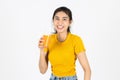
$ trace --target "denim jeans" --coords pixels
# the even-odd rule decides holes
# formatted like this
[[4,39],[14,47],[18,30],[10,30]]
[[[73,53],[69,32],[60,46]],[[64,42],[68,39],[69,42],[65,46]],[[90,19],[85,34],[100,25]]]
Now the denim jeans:
[[75,75],[73,76],[61,77],[54,76],[52,73],[51,76],[49,80],[77,80],[77,76]]

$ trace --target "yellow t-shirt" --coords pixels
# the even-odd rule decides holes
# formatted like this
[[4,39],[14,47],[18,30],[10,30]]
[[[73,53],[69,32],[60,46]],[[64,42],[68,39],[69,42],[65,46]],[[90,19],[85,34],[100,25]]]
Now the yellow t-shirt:
[[55,34],[50,35],[49,39],[48,50],[48,60],[49,60],[51,64],[51,68],[52,72],[55,76],[61,77],[68,76],[72,76],[76,74],[75,66],[76,56],[78,54],[83,51],[85,51],[85,49],[82,41],[80,37],[76,35],[69,33],[68,34],[68,35],[65,41],[63,42],[58,41],[57,39],[57,35]]

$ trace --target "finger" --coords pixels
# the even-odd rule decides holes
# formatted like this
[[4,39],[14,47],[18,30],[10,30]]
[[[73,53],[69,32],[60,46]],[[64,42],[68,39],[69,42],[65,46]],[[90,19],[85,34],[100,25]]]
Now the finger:
[[39,40],[39,44],[40,43],[44,42],[44,40]]
[[40,48],[44,47],[42,43],[37,46]]
[[42,40],[45,38],[43,37],[39,38]]
[[39,43],[40,46],[43,46],[43,43]]

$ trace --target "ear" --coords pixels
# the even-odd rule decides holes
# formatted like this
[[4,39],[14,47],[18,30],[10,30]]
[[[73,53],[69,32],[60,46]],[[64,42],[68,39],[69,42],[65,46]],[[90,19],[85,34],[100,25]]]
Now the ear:
[[70,20],[70,25],[72,22],[72,20]]
[[71,26],[72,22],[72,20],[70,20],[70,22],[69,26]]

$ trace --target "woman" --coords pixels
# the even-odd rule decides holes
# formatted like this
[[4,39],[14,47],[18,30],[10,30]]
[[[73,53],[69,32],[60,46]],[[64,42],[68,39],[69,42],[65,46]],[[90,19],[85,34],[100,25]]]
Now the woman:
[[[52,70],[52,74],[51,75],[50,80],[77,80],[75,65],[75,62],[78,57],[79,62],[81,65],[84,71],[84,80],[90,80],[91,74],[91,72],[89,64],[85,53],[85,49],[82,41],[80,37],[71,33],[70,32],[70,25],[72,22],[72,14],[71,10],[66,7],[60,7],[55,10],[55,11],[52,18],[53,19],[53,23],[55,31],[55,34],[51,34],[49,37],[49,42],[47,47],[43,45],[44,41],[43,36],[40,40],[39,43],[40,53],[39,68],[41,73],[44,74],[46,71],[48,67],[48,61],[50,61]],[[46,49],[46,51],[43,50]]]

